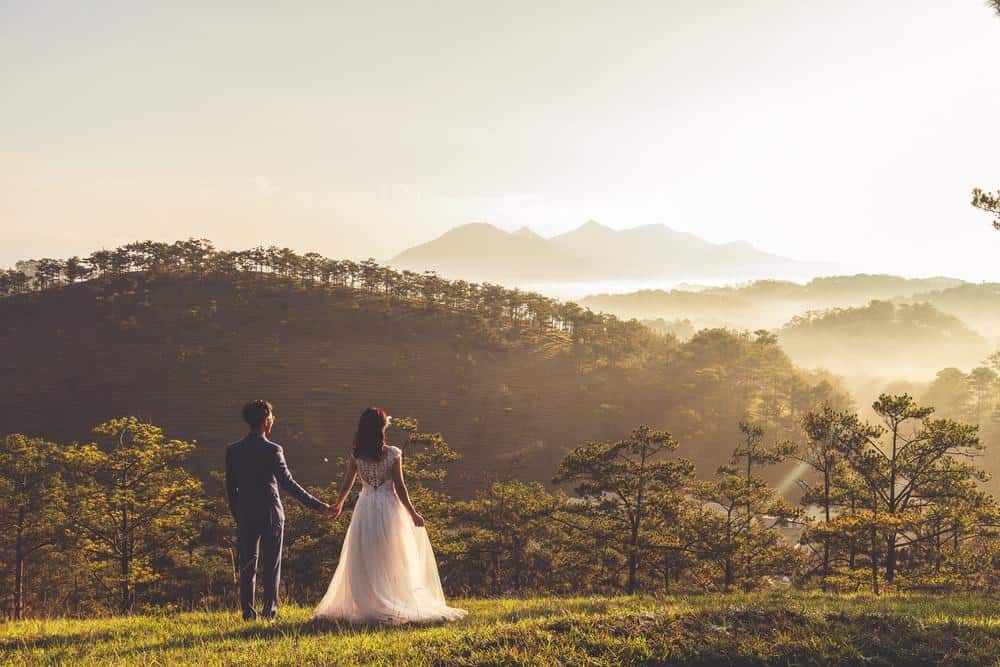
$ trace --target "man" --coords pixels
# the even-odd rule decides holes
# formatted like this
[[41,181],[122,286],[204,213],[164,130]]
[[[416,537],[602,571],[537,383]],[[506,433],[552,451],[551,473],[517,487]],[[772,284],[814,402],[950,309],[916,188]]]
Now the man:
[[262,399],[245,404],[242,415],[250,428],[250,433],[240,441],[228,445],[226,453],[226,483],[229,506],[238,526],[239,576],[240,599],[244,620],[257,619],[255,604],[255,583],[259,548],[261,553],[264,594],[262,616],[273,620],[277,611],[283,536],[284,514],[278,491],[278,484],[307,507],[330,514],[330,506],[311,495],[294,480],[286,464],[282,447],[267,438],[275,422],[272,405]]

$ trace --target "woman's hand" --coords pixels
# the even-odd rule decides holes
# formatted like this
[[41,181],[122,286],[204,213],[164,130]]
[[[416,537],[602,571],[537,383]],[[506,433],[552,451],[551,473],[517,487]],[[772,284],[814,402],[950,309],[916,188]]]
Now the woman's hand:
[[343,505],[341,502],[330,507],[325,513],[328,518],[332,520],[336,520],[341,514],[343,510]]
[[412,518],[415,526],[419,528],[420,527],[424,527],[425,523],[424,518],[418,513],[414,511],[412,514]]

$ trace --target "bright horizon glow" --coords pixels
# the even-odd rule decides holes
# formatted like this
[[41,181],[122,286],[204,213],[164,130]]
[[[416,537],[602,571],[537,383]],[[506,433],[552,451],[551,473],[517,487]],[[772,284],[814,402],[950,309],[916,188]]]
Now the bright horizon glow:
[[625,6],[591,2],[490,4],[447,2],[428,10],[406,3],[355,4],[303,2],[237,10],[223,5],[166,9],[121,2],[82,4],[11,0],[0,4],[0,173],[1,267],[29,257],[63,257],[141,239],[211,238],[222,249],[275,244],[337,257],[384,259],[466,222],[488,222],[509,231],[525,225],[547,238],[593,219],[617,229],[659,222],[717,243],[743,239],[768,252],[797,259],[833,262],[845,271],[1000,281],[1000,234],[969,203],[971,188],[1000,189],[1000,88],[995,83],[1000,54],[1000,21],[981,0],[802,3],[790,0],[676,1]]

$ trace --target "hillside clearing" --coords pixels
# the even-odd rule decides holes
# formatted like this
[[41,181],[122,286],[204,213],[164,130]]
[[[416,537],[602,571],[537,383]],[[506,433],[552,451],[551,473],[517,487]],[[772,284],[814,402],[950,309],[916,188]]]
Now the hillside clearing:
[[243,623],[234,613],[204,612],[82,620],[32,620],[0,626],[0,644],[6,665],[73,663],[77,665],[143,664],[147,665],[226,664],[294,665],[311,664],[430,665],[805,664],[997,664],[1000,659],[1000,601],[981,597],[892,596],[875,599],[865,596],[830,596],[795,593],[770,594],[653,598],[608,598],[467,600],[455,602],[471,611],[466,620],[445,626],[390,628],[351,628],[310,623],[308,608],[285,606],[277,623]]

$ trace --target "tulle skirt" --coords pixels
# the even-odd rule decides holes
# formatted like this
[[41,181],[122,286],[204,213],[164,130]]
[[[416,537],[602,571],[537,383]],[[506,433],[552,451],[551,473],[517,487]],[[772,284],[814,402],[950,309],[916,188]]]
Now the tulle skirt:
[[378,489],[364,488],[359,496],[344,541],[339,562],[326,593],[314,612],[314,618],[359,623],[380,623],[395,624],[455,620],[465,617],[467,611],[447,606],[442,588],[433,551],[426,530],[414,526],[412,519],[394,492],[390,481]]

